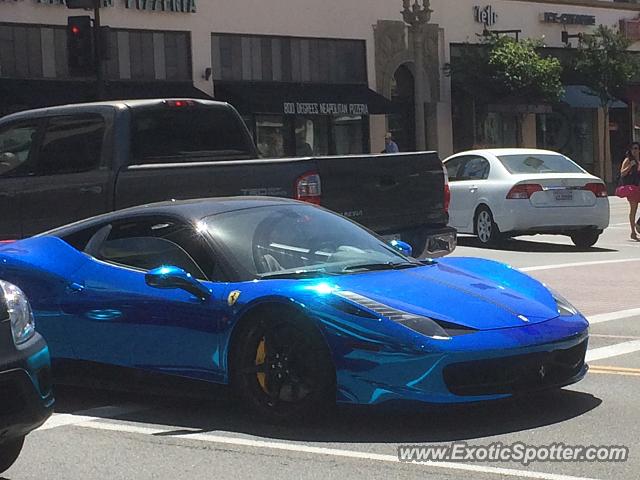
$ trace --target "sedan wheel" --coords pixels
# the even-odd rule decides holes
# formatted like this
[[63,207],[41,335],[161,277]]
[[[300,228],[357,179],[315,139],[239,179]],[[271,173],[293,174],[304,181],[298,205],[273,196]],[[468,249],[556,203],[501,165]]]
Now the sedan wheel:
[[571,238],[574,245],[580,248],[588,248],[593,246],[599,240],[600,232],[596,230],[584,230],[571,234]]
[[0,474],[10,468],[17,459],[22,449],[24,441],[24,436],[4,442],[0,444]]
[[498,228],[494,221],[490,210],[486,207],[481,207],[476,214],[475,225],[475,233],[482,244],[489,244],[497,242],[500,238],[500,233]]
[[233,383],[237,392],[251,408],[257,411],[268,420],[284,421],[319,413],[323,408],[335,403],[335,375],[329,352],[321,335],[306,323],[306,319],[299,317],[294,320],[267,319],[254,322],[243,332],[235,357],[235,363]]

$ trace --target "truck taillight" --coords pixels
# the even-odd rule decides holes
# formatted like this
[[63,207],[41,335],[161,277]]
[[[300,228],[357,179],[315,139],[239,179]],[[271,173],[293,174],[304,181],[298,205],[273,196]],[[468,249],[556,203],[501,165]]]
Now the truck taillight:
[[316,172],[309,172],[300,176],[296,181],[294,186],[295,198],[299,200],[314,204],[319,205],[321,201],[322,192],[320,175]]
[[542,186],[538,184],[518,184],[513,186],[505,198],[509,199],[528,199],[535,193],[543,190]]
[[445,166],[443,164],[444,184],[444,209],[446,213],[448,213],[450,204],[451,194],[450,188],[449,185],[448,173]]
[[605,184],[601,183],[587,183],[582,189],[590,191],[597,197],[603,198],[608,196],[607,191]]

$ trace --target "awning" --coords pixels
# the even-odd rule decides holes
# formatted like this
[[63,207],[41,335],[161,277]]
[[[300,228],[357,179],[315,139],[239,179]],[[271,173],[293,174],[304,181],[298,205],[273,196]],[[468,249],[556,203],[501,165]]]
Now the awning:
[[[73,103],[96,101],[96,81],[64,80],[0,79],[0,113],[24,109],[45,107]],[[210,96],[193,86],[192,82],[144,81],[108,81],[105,86],[105,100],[159,98],[173,97],[210,99]]]
[[[601,108],[600,100],[596,93],[588,87],[583,85],[569,85],[564,87],[565,88],[565,92],[561,100],[564,103],[574,108],[583,108],[596,109]],[[609,108],[626,108],[627,104],[620,100],[616,99],[611,103]]]
[[216,100],[226,101],[231,104],[242,113],[262,113],[316,115],[353,115],[384,114],[393,112],[393,103],[385,97],[370,89],[366,85],[348,84],[310,84],[267,82],[225,82],[219,81],[214,84]]

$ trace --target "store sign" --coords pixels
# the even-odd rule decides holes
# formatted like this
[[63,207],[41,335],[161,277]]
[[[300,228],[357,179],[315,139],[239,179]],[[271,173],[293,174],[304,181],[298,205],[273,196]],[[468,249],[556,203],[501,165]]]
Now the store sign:
[[299,115],[369,115],[368,104],[334,103],[311,103],[289,102],[284,102],[283,107],[284,114]]
[[566,25],[578,25],[589,26],[596,25],[596,17],[593,15],[571,14],[562,14],[551,12],[544,12],[541,17],[541,21],[544,23],[552,23]]
[[620,20],[620,32],[628,39],[634,42],[636,41],[640,41],[640,18],[635,19],[626,19]]
[[491,5],[483,7],[477,6],[473,7],[474,17],[476,22],[484,25],[488,27],[496,24],[497,22],[498,16]]
[[[102,7],[112,7],[117,4],[129,9],[164,12],[197,13],[196,0],[100,0]],[[66,5],[66,0],[32,0],[33,3],[47,5],[55,5],[62,6]],[[0,0],[0,3],[14,3],[23,2],[26,0]]]

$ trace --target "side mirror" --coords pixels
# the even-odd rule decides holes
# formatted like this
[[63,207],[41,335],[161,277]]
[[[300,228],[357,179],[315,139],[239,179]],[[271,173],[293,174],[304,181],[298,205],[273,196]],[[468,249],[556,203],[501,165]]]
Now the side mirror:
[[172,266],[163,266],[149,271],[145,276],[145,283],[151,287],[162,289],[181,289],[186,291],[203,301],[208,300],[211,296],[211,292],[201,283],[190,274],[178,267]]
[[388,243],[393,247],[393,248],[397,250],[401,253],[406,256],[412,256],[413,250],[410,244],[400,240],[393,240]]

